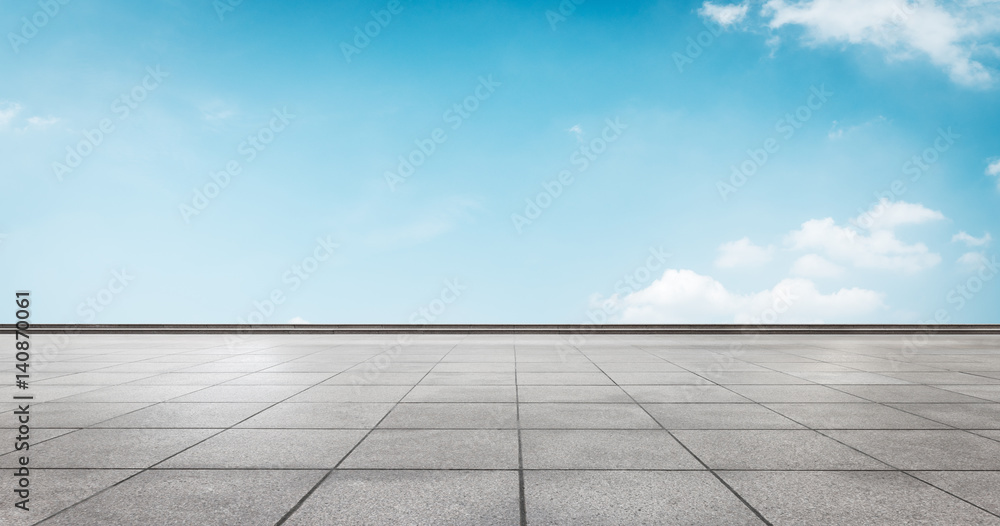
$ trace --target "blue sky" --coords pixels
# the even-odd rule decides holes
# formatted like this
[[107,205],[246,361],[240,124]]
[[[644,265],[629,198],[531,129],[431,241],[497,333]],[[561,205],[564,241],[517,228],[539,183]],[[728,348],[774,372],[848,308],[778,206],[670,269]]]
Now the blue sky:
[[998,322],[1000,309],[994,265],[1000,226],[1000,96],[1000,3],[808,0],[797,2],[454,2],[210,2],[166,1],[108,5],[54,1],[8,5],[0,15],[6,45],[0,51],[0,281],[8,291],[31,289],[36,323],[284,323],[294,319],[320,323],[866,322]]

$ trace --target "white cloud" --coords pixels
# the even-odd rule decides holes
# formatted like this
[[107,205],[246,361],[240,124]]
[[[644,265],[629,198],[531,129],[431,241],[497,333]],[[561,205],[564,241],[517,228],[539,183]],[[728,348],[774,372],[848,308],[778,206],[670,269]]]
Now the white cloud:
[[998,176],[998,189],[1000,189],[1000,159],[997,159],[989,164],[986,170],[986,174],[992,176]]
[[993,80],[990,71],[981,63],[972,58],[973,51],[978,49],[975,38],[997,32],[998,6],[997,2],[983,3],[968,2],[948,4],[948,9],[932,0],[913,2],[906,0],[808,0],[792,3],[781,0],[768,0],[762,10],[770,28],[777,29],[791,25],[802,26],[814,44],[841,43],[872,45],[884,49],[889,59],[903,59],[922,56],[946,71],[954,82],[968,86],[988,86]]
[[739,4],[721,5],[706,1],[698,11],[699,15],[712,20],[718,24],[727,27],[742,22],[745,18],[749,7],[747,1]]
[[866,212],[860,215],[851,222],[855,225],[870,230],[891,230],[899,226],[911,224],[918,224],[945,219],[945,217],[941,212],[929,209],[920,204],[909,203],[902,201],[891,201],[882,197],[879,202],[874,205]]
[[821,252],[832,259],[848,263],[855,267],[893,270],[911,273],[935,266],[941,261],[940,255],[930,252],[924,243],[906,244],[897,238],[894,231],[895,227],[943,219],[941,212],[928,209],[918,204],[884,200],[853,222],[867,229],[867,233],[845,226],[838,226],[832,218],[808,220],[786,236],[786,242],[791,249]]
[[294,317],[287,322],[288,324],[299,325],[306,324],[310,324],[310,322],[300,317]]
[[838,277],[844,273],[844,268],[816,254],[807,254],[798,258],[793,264],[790,273],[797,276],[823,278],[832,277]]
[[621,309],[620,321],[626,323],[817,323],[839,321],[856,321],[877,310],[885,308],[882,294],[860,288],[842,289],[830,294],[821,294],[810,280],[798,278],[784,279],[771,289],[749,294],[739,294],[728,291],[722,284],[711,277],[698,274],[690,270],[667,269],[662,276],[646,288],[621,298],[611,298]]
[[992,238],[989,232],[986,232],[983,237],[979,238],[970,235],[964,231],[961,231],[952,237],[952,242],[960,241],[971,247],[974,246],[983,246],[988,244]]
[[828,138],[832,140],[842,139],[846,135],[848,136],[860,130],[879,124],[884,123],[889,121],[885,117],[881,115],[863,123],[854,126],[844,127],[836,121],[833,122],[830,132],[828,132]]
[[718,247],[720,254],[716,260],[715,265],[720,268],[750,267],[754,266],[758,266],[768,262],[772,259],[773,251],[773,246],[763,247],[754,245],[747,236],[737,241],[725,243]]
[[988,260],[984,253],[976,252],[967,252],[960,257],[957,262],[967,271],[976,271],[983,267],[987,264]]
[[6,128],[16,116],[20,113],[22,106],[18,103],[6,101],[2,101],[0,104],[0,129]]
[[575,135],[578,141],[582,142],[583,132],[582,128],[578,123],[567,130],[567,131]]
[[32,130],[43,130],[60,121],[58,118],[52,117],[42,118],[44,117],[33,116],[26,119],[26,125],[16,131],[23,133]]

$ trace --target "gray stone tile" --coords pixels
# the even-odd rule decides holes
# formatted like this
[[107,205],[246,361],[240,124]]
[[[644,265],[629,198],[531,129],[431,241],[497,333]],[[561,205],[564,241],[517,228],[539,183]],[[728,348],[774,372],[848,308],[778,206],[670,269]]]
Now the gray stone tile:
[[911,382],[900,378],[877,373],[867,372],[796,372],[791,374],[797,377],[821,384],[833,385],[848,384],[906,384]]
[[306,386],[254,386],[220,385],[206,388],[171,400],[173,402],[193,402],[224,403],[237,402],[245,403],[254,402],[278,402],[294,395],[304,390]]
[[519,503],[518,474],[513,471],[395,471],[339,470],[330,475],[285,524],[289,526],[309,526],[321,524],[441,524],[467,525],[516,525],[519,521]]
[[562,402],[621,403],[632,403],[632,400],[622,388],[614,385],[553,385],[549,386],[531,385],[518,385],[519,402],[547,402],[551,403]]
[[527,471],[524,475],[527,520],[529,524],[566,525],[576,526],[618,524],[716,524],[739,525],[763,524],[755,514],[743,504],[714,477],[710,473],[695,471]]
[[723,472],[719,473],[739,494],[774,524],[816,524],[852,526],[894,524],[972,524],[993,525],[1000,524],[1000,519],[909,476],[896,472],[838,472],[822,471],[792,472]]
[[561,385],[588,385],[592,386],[609,385],[614,385],[609,377],[603,373],[599,372],[585,373],[532,373],[522,372],[517,374],[517,385],[548,385],[552,386]]
[[272,372],[262,371],[238,377],[225,383],[226,385],[280,386],[315,385],[333,376],[333,373],[319,372]]
[[517,398],[516,386],[497,386],[449,385],[417,385],[403,398],[402,402],[516,402]]
[[[39,468],[98,468],[139,469],[146,468],[214,434],[219,430],[159,429],[152,430],[136,429],[83,429],[31,446],[31,464]],[[18,452],[0,456],[0,466],[9,468],[15,464]]]
[[400,403],[391,411],[379,425],[380,428],[445,429],[517,429],[517,404],[511,403]]
[[168,402],[147,407],[94,425],[98,428],[223,428],[232,426],[249,417],[269,407],[270,403],[172,403]]
[[726,404],[705,403],[701,404],[643,404],[644,408],[667,430],[679,429],[799,429],[803,427],[797,423],[760,405],[754,404]]
[[712,469],[797,470],[871,470],[890,469],[890,467],[812,430],[684,430],[673,432],[674,436]]
[[340,468],[384,469],[516,469],[518,465],[518,439],[516,430],[423,430],[375,429],[344,461]]
[[1000,429],[1000,404],[994,403],[974,403],[970,404],[950,403],[916,404],[908,403],[904,404],[890,404],[894,407],[952,426],[962,429]]
[[142,473],[44,522],[45,526],[71,526],[164,525],[230,526],[236,524],[243,526],[272,526],[304,495],[324,476],[324,471],[209,470],[205,471],[183,470],[154,470]]
[[638,402],[646,403],[750,403],[750,400],[735,393],[726,387],[710,384],[700,385],[626,385],[621,387]]
[[324,382],[320,385],[405,385],[412,386],[417,384],[427,374],[433,373],[416,373],[410,372],[404,373],[382,372],[366,372],[346,371]]
[[996,430],[975,430],[970,432],[972,432],[978,435],[992,439],[1000,442],[1000,431]]
[[523,429],[557,429],[561,428],[572,429],[659,429],[659,425],[637,404],[534,403],[521,403],[520,408],[520,424]]
[[22,499],[13,497],[4,497],[5,505],[0,508],[0,524],[9,525],[33,524],[105,489],[138,472],[133,470],[32,469],[30,481],[33,488],[26,506],[30,509],[26,512],[13,506]]
[[[71,428],[48,429],[44,428],[31,428],[28,435],[29,446],[34,447],[35,445],[78,430]],[[16,451],[15,441],[12,440],[3,444],[0,454],[4,453],[8,453]],[[12,431],[8,434],[12,437],[21,434],[17,432]]]
[[521,433],[523,464],[526,469],[705,469],[701,464],[664,430],[525,430]]
[[264,429],[229,429],[171,458],[156,467],[170,469],[176,468],[197,469],[217,468],[236,469],[331,469],[367,434],[366,430]]
[[868,400],[881,403],[902,403],[939,402],[964,403],[986,402],[986,401],[939,388],[922,385],[840,385],[838,389]]
[[949,372],[895,372],[885,373],[885,375],[904,380],[912,383],[930,385],[949,384],[953,385],[974,384],[1000,384],[1000,379],[991,378],[959,372]]
[[683,368],[665,361],[650,362],[648,361],[628,361],[624,362],[600,363],[600,369],[606,373],[619,372],[686,372]]
[[188,385],[201,386],[205,387],[218,384],[241,376],[245,373],[200,373],[172,372],[147,377],[136,381],[130,382],[130,385]]
[[288,428],[367,429],[373,428],[392,408],[393,404],[383,403],[280,403],[241,423],[238,427],[245,428]]
[[127,384],[118,386],[107,387],[57,399],[56,403],[78,402],[99,403],[120,403],[124,402],[133,403],[147,402],[152,403],[163,402],[195,391],[202,388],[197,386],[174,385],[170,386],[143,386]]
[[899,469],[908,470],[1000,470],[1000,443],[961,430],[831,430],[824,433],[830,436]]
[[941,489],[981,507],[995,514],[1000,514],[1000,494],[997,490],[1000,486],[1000,471],[911,471],[909,473]]
[[943,389],[948,391],[962,394],[979,399],[987,401],[1000,402],[1000,385],[935,385],[935,388]]
[[[707,380],[723,385],[758,384],[772,384],[776,385],[799,384],[808,384],[812,382],[789,374],[772,371],[716,371],[710,370],[705,372],[698,372]],[[816,374],[840,374],[838,373],[813,373]]]
[[[58,428],[76,428],[87,427],[95,424],[152,405],[148,403],[64,403],[50,402],[36,405],[29,403],[30,421],[31,427]],[[0,428],[15,429],[20,425],[13,415],[0,421]]]
[[576,362],[556,362],[552,363],[528,362],[519,361],[515,364],[517,373],[533,373],[584,372],[599,373],[600,371],[596,365],[588,361]]
[[289,398],[286,402],[349,402],[394,403],[400,401],[412,387],[404,385],[359,385],[355,386],[343,385],[316,385]]
[[449,373],[429,372],[424,379],[420,381],[420,385],[515,385],[515,373],[476,373],[472,372],[464,373]]
[[55,385],[109,386],[122,384],[150,377],[156,375],[156,373],[114,373],[92,372],[83,372],[85,373],[65,374],[61,374],[57,376],[39,380],[38,375],[34,375],[35,379],[34,385],[39,387]]
[[867,402],[865,400],[822,385],[730,385],[729,389],[751,400],[761,403],[801,402],[860,403]]
[[810,428],[817,429],[937,429],[948,428],[945,425],[886,406],[872,403],[855,404],[823,403],[778,403],[765,405],[769,408]]
[[691,372],[609,372],[608,375],[617,385],[695,385],[707,383],[705,379]]
[[433,366],[431,371],[439,373],[463,373],[467,372],[490,373],[513,373],[515,370],[515,363],[440,363]]

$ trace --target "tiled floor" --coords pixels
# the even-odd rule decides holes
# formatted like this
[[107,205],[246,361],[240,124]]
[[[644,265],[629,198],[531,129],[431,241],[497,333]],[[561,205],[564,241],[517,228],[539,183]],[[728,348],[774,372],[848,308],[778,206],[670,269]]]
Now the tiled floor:
[[[1000,524],[1000,336],[932,336],[913,353],[905,336],[536,335],[315,335],[77,335],[59,339],[37,334],[32,366],[31,390],[0,387],[0,468],[10,473],[21,453],[12,452],[17,425],[12,395],[31,393],[31,512],[13,509],[13,476],[0,478],[0,524],[90,525],[567,524]],[[0,367],[12,372],[9,355]]]

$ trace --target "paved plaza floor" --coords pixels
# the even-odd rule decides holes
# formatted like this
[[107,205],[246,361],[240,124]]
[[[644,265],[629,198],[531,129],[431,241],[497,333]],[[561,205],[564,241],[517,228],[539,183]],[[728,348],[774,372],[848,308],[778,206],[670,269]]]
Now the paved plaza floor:
[[[35,335],[28,391],[13,387],[13,355],[0,359],[3,371],[11,371],[0,389],[2,525],[195,525],[466,524],[470,525],[787,524],[857,525],[876,524],[1000,524],[1000,335],[765,335],[311,334],[91,334]],[[11,397],[30,393],[30,451],[14,451],[18,406]],[[30,512],[14,508],[17,459],[30,452]]]

